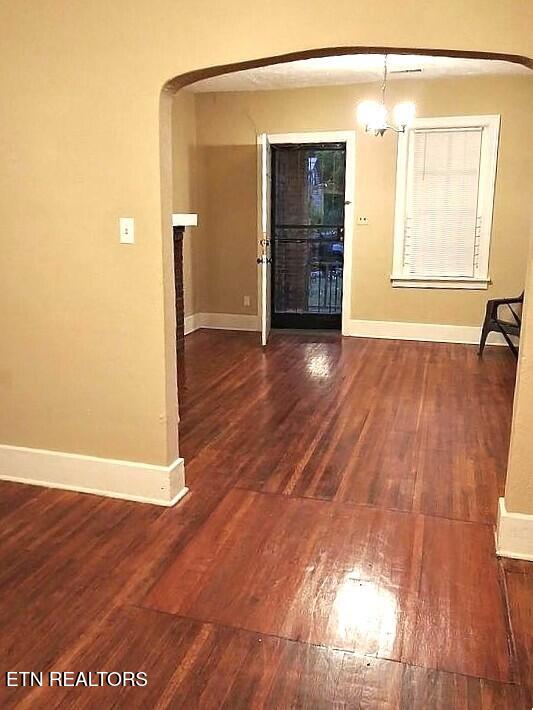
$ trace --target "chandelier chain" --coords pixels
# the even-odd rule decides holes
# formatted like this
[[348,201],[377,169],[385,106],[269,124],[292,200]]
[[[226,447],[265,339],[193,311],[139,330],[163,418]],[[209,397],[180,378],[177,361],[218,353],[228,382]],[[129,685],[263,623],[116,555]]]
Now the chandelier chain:
[[384,70],[382,88],[382,102],[384,106],[385,104],[385,97],[387,78],[387,62],[388,56],[386,53],[384,56]]

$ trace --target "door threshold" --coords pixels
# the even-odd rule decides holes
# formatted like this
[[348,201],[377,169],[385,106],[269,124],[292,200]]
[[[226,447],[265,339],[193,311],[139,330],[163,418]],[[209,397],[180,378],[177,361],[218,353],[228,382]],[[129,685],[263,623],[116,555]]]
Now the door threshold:
[[271,328],[271,334],[287,334],[294,335],[299,334],[308,336],[311,335],[316,335],[325,336],[331,338],[337,338],[341,337],[341,330],[333,329],[311,329],[289,328]]

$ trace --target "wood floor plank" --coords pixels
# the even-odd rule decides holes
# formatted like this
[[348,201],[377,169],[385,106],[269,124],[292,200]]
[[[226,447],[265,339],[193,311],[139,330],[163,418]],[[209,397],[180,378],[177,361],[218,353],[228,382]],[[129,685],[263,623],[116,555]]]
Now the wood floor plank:
[[404,661],[417,665],[509,682],[514,680],[510,634],[494,549],[493,533],[489,526],[378,509],[232,490],[189,546],[174,562],[153,588],[143,604],[149,608],[297,640]]
[[528,561],[509,558],[502,557],[498,559],[500,564],[505,573],[511,573],[511,572],[524,575],[533,575],[533,561]]
[[374,710],[426,710],[430,708],[450,710],[499,710],[522,707],[523,695],[520,686],[491,682],[397,663],[191,620],[133,607],[124,607],[113,614],[73,657],[59,660],[55,667],[59,671],[78,669],[125,669],[147,673],[148,684],[144,687],[100,687],[9,689],[5,707],[15,706],[22,709],[67,707],[76,709],[100,707],[135,708],[197,708],[201,710],[231,710],[304,708],[309,710],[367,708]]
[[333,505],[319,501],[232,490],[196,537],[151,590],[143,605],[159,610],[309,642],[398,658],[404,594],[412,593],[418,583],[418,559],[412,555],[417,550],[418,518],[406,514],[352,506]]
[[503,495],[512,406],[509,394],[513,391],[512,381],[515,371],[513,367],[496,367],[502,356],[495,347],[481,360],[473,347],[440,345],[433,350],[430,365],[431,375],[426,378],[420,417],[414,444],[417,455],[417,487],[412,508],[428,514],[494,523],[496,497]]
[[[49,545],[43,534],[33,549],[25,550],[22,540],[5,559],[0,574],[0,633],[2,640],[0,647],[0,669],[16,669],[22,666],[44,670],[55,656],[77,640],[79,635],[93,618],[103,615],[118,601],[125,584],[134,576],[132,566],[136,557],[140,563],[145,547],[145,533],[162,510],[145,506],[140,508],[134,504],[91,497],[99,516],[92,523],[88,516],[80,521],[80,529],[64,536],[61,544],[51,537]],[[67,514],[71,509],[81,514],[86,496],[47,490],[51,499],[56,498],[57,509]],[[20,528],[29,532],[32,518],[40,532],[42,520],[37,520],[33,509]],[[71,506],[65,507],[65,495],[70,498]]]
[[180,372],[180,443],[191,493],[172,510],[0,481],[0,670],[24,668],[38,670],[149,669],[149,689],[7,690],[0,681],[0,705],[29,707],[344,708],[529,708],[523,686],[531,688],[531,622],[533,565],[509,560],[496,564],[492,532],[497,498],[503,492],[515,365],[505,348],[489,348],[481,361],[472,346],[345,339],[330,335],[274,333],[266,351],[257,346],[257,334],[201,331],[187,338],[184,369]]
[[[54,660],[77,645],[88,629],[104,620],[116,606],[141,599],[156,578],[193,535],[197,528],[216,506],[225,492],[221,480],[217,486],[206,489],[202,496],[191,495],[181,506],[171,509],[61,491],[38,489],[44,496],[41,508],[35,508],[30,501],[6,518],[11,534],[3,535],[0,553],[0,669],[28,668],[45,671],[53,667]],[[74,523],[70,530],[61,526],[61,517]],[[51,520],[49,536],[46,531],[46,518]]]
[[519,685],[499,683],[466,676],[372,658],[362,658],[350,654],[346,654],[336,693],[336,708],[364,708],[384,710],[505,710],[526,707],[523,689]]
[[402,660],[413,664],[496,680],[516,681],[513,665],[511,633],[508,623],[503,587],[500,582],[499,569],[495,555],[493,530],[489,526],[425,516],[424,521],[424,538],[420,582],[415,617],[410,619],[412,625],[402,652]]
[[516,645],[519,668],[520,679],[528,693],[529,705],[533,707],[533,562],[529,562],[527,573],[521,573],[511,572],[506,575],[506,579],[512,628]]
[[[244,464],[237,473],[238,485],[254,490],[415,511],[457,519],[494,523],[498,497],[503,494],[512,406],[515,363],[505,348],[489,347],[483,359],[477,357],[475,346],[326,337],[274,333],[265,353],[254,347],[255,334],[207,334],[203,331],[189,336],[186,379],[190,380],[181,403],[182,422],[180,436],[185,457],[193,457],[205,447],[214,447]],[[237,355],[239,342],[242,347],[241,360]],[[220,345],[227,342],[228,352]]]
[[43,490],[36,487],[24,486],[14,483],[2,481],[2,494],[0,500],[0,520],[3,524],[4,519],[26,503],[39,495]]

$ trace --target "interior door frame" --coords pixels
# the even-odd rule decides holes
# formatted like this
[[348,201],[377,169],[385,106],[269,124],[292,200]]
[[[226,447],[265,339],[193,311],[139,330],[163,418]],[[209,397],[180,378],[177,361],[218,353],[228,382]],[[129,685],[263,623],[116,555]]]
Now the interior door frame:
[[272,178],[271,170],[272,164],[271,148],[267,133],[263,133],[258,136],[258,181],[261,207],[258,213],[258,233],[259,239],[258,244],[259,282],[258,315],[261,334],[261,343],[264,348],[267,344],[271,328],[271,239],[271,200]]
[[[267,139],[271,145],[280,144],[292,144],[346,143],[345,203],[344,222],[344,257],[341,331],[343,335],[349,335],[350,331],[349,324],[351,317],[351,299],[353,275],[353,249],[355,218],[355,154],[356,131],[329,131],[286,133],[280,134],[267,134]],[[258,299],[259,309],[257,313],[261,313],[262,301],[261,278],[259,273],[258,280]],[[261,215],[262,203],[258,203],[258,214]]]

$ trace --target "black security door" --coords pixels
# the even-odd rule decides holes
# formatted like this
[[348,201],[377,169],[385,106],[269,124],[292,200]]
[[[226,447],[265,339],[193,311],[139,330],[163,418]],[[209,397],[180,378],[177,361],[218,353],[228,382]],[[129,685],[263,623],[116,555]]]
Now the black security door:
[[272,328],[341,329],[343,271],[346,147],[343,143],[287,145],[272,145]]

